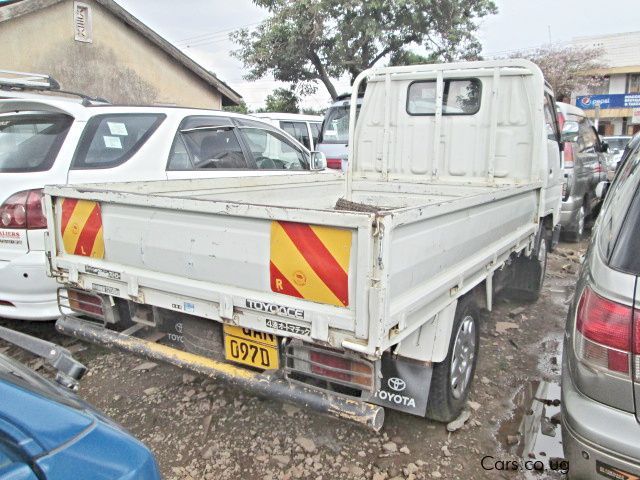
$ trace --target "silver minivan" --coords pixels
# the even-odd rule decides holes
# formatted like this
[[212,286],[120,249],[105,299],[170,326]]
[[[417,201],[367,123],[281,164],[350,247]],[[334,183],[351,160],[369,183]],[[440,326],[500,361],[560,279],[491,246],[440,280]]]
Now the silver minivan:
[[[351,99],[350,95],[345,94],[338,97],[326,112],[322,125],[320,136],[318,143],[317,150],[325,154],[328,168],[345,170],[348,158],[349,118]],[[359,112],[362,102],[362,95],[357,99],[357,112]]]
[[562,235],[567,240],[576,242],[582,240],[585,230],[585,225],[588,220],[594,220],[599,210],[600,201],[595,192],[597,184],[601,181],[606,179],[606,144],[602,142],[590,121],[580,108],[561,102],[557,102],[557,106],[562,125],[562,137],[564,144],[563,156],[564,176],[563,194],[560,223],[562,227]]
[[640,477],[640,315],[640,291],[637,287],[640,274],[640,156],[640,148],[636,148],[621,166],[607,194],[584,261],[566,323],[562,370],[562,421],[564,454],[570,465],[569,477],[573,479],[609,478],[614,479],[632,479]]

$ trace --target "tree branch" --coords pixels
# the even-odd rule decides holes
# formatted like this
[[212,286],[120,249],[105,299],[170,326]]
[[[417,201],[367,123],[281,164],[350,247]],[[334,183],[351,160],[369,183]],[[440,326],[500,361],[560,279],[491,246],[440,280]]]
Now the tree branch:
[[338,95],[336,90],[327,72],[319,57],[315,51],[309,51],[309,58],[311,62],[314,66],[321,80],[325,86],[328,92],[331,96],[334,101]]

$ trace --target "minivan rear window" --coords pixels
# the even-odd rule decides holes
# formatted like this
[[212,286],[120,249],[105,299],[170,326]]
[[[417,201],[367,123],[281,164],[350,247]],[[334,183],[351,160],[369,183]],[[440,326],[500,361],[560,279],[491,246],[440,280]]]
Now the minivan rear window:
[[73,121],[71,117],[60,114],[30,113],[21,113],[23,114],[0,115],[0,172],[39,172],[49,170],[52,166]]
[[112,168],[125,162],[139,150],[167,116],[163,114],[139,114],[113,114],[97,115],[89,120],[84,130],[73,159],[72,169],[89,169]]
[[[340,106],[331,107],[326,114],[322,127],[322,132],[320,138],[320,143],[333,144],[347,144],[349,137],[349,125],[350,105]],[[356,119],[360,111],[362,105],[357,105],[356,110]]]

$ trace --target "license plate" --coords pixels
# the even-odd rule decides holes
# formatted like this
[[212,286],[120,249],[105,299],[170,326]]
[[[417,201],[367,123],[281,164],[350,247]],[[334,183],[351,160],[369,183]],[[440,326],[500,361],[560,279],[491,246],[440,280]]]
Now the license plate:
[[223,325],[225,349],[225,358],[234,362],[265,370],[278,369],[279,365],[278,343],[276,335],[255,331],[250,329],[227,325]]

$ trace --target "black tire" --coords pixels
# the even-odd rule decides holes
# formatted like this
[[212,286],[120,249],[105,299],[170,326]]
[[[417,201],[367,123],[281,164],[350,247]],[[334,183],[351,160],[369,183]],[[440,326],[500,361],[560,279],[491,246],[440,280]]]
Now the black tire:
[[549,243],[547,231],[541,224],[535,242],[534,254],[530,257],[520,256],[514,263],[514,272],[512,281],[510,285],[505,291],[506,296],[512,299],[528,302],[534,302],[539,299],[546,273],[548,245]]
[[[465,405],[474,377],[479,351],[479,331],[480,327],[479,318],[479,311],[470,294],[459,300],[456,310],[448,354],[444,361],[434,365],[429,394],[426,417],[430,419],[442,422],[450,422],[459,416]],[[456,355],[456,343],[464,340],[465,331],[468,342],[473,341],[473,347],[467,342],[468,351],[473,354],[469,361],[468,355],[464,370],[465,381],[455,382],[456,376],[452,375],[454,357],[458,357],[458,365],[460,365],[460,355]],[[468,330],[469,325],[473,326],[473,331]]]
[[566,241],[577,243],[581,241],[584,237],[584,233],[586,221],[586,217],[587,217],[584,204],[577,213],[575,223],[575,230],[567,231],[563,235]]
[[184,347],[187,352],[215,359],[223,355],[222,334],[220,326],[212,320],[197,317],[185,316],[182,322],[182,331]]

